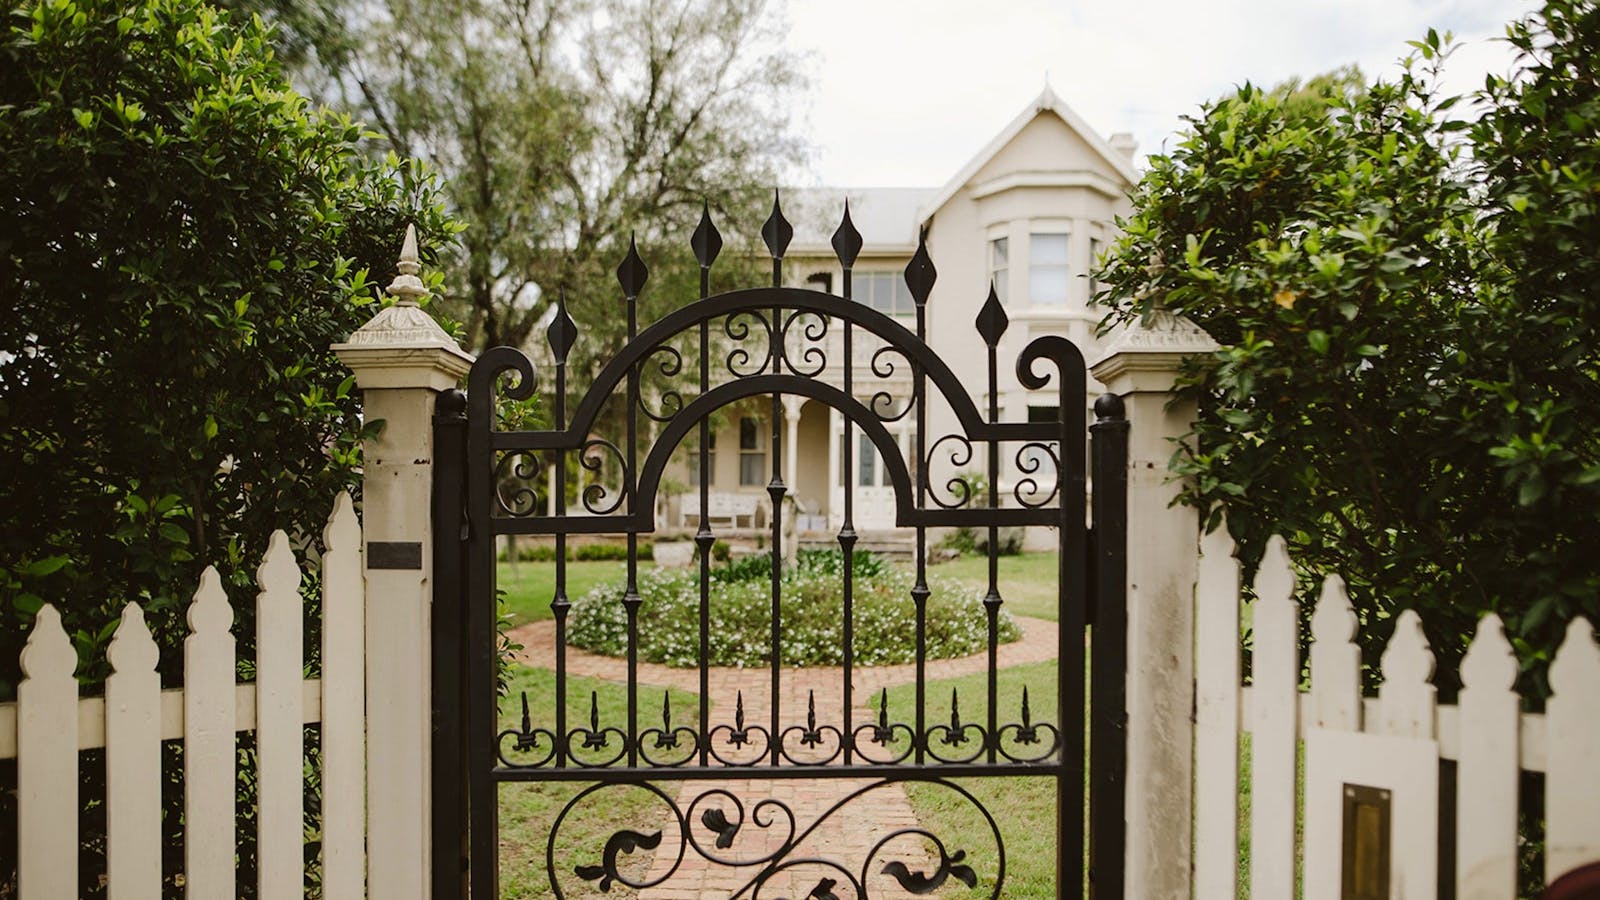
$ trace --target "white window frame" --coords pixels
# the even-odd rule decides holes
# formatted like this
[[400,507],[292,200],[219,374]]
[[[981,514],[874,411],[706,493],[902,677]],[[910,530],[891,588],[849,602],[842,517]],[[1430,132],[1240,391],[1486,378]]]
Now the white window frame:
[[[739,484],[744,487],[766,485],[767,457],[768,448],[765,429],[762,428],[763,420],[750,416],[744,416],[739,418]],[[746,459],[759,459],[759,465],[755,468],[756,480],[750,481],[746,479]],[[747,447],[744,438],[744,427],[746,422],[752,423],[753,439],[752,446]]]
[[[1009,234],[1003,232],[989,235],[987,245],[989,277],[999,300],[1003,303],[1008,302],[1009,292],[1009,277],[1011,257],[1009,243]],[[1005,254],[1005,259],[997,261],[997,249]]]
[[[1030,305],[1051,308],[1062,308],[1070,305],[1071,293],[1071,274],[1072,232],[1064,226],[1055,226],[1040,222],[1031,223],[1029,234],[1028,283]],[[1062,293],[1059,299],[1042,300],[1036,287],[1036,276],[1044,270],[1060,270],[1062,274]],[[1040,238],[1061,238],[1065,243],[1065,257],[1063,262],[1042,264],[1038,261],[1037,245]]]

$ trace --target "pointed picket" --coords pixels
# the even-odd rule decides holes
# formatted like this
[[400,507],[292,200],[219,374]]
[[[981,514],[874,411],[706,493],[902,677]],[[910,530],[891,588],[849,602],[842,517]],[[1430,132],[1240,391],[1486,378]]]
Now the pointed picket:
[[364,823],[364,601],[361,555],[361,529],[349,494],[339,493],[323,535],[326,548],[322,561],[322,715],[321,738],[322,789],[322,883],[325,897],[362,897],[365,872]]
[[1296,767],[1299,696],[1298,605],[1292,598],[1295,578],[1284,540],[1278,535],[1270,539],[1255,579],[1253,680],[1251,701],[1252,735],[1251,848],[1251,896],[1257,900],[1279,900],[1292,896],[1295,888],[1295,857]]
[[1379,721],[1373,731],[1398,736],[1431,739],[1435,737],[1435,712],[1436,690],[1430,682],[1434,670],[1435,658],[1423,633],[1420,619],[1414,610],[1405,610],[1398,617],[1395,630],[1381,658],[1383,681],[1379,689]]
[[1591,624],[1581,616],[1572,621],[1548,672],[1552,693],[1546,704],[1547,738],[1546,801],[1546,881],[1551,881],[1572,869],[1600,858],[1600,767],[1600,715],[1600,653]]
[[1224,525],[1202,538],[1196,594],[1196,621],[1195,848],[1195,900],[1237,900],[1240,652],[1240,570],[1233,543]]
[[1516,896],[1517,848],[1519,699],[1513,688],[1519,667],[1498,616],[1491,613],[1483,617],[1461,665],[1462,688],[1458,697],[1460,746],[1456,784],[1456,867],[1457,897],[1461,900],[1511,900]]
[[120,622],[106,651],[113,670],[105,687],[107,799],[106,803],[108,896],[113,900],[159,900],[162,883],[161,856],[161,762],[160,679],[156,670],[159,654],[137,602],[125,604]]
[[1361,731],[1361,664],[1359,647],[1354,643],[1358,622],[1341,577],[1331,574],[1326,578],[1311,621],[1313,641],[1310,649],[1312,709],[1311,713],[1314,724],[1318,727],[1350,731]]
[[18,832],[17,884],[19,900],[57,900],[78,895],[78,687],[74,675],[78,658],[54,607],[45,603],[35,616],[34,625],[19,659],[23,676],[18,688]]
[[190,633],[184,640],[185,679],[183,729],[184,733],[185,895],[196,900],[226,896],[235,890],[235,839],[237,739],[236,645],[232,631],[234,614],[215,567],[206,567],[186,614]]
[[299,591],[301,577],[286,534],[279,529],[272,534],[267,554],[258,570],[256,674],[258,789],[258,897],[262,900],[292,900],[301,896],[303,888],[303,849],[302,606]]

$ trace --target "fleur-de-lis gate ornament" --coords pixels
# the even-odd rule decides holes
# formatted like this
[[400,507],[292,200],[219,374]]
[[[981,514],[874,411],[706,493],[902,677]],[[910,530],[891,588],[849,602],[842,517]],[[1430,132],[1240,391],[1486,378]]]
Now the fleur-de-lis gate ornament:
[[[1027,390],[1055,389],[1059,421],[1002,421],[998,351],[1011,323],[992,286],[974,323],[987,365],[983,408],[928,342],[928,301],[937,276],[924,236],[903,275],[915,308],[913,325],[853,299],[852,275],[864,243],[846,208],[831,242],[842,274],[840,294],[784,286],[784,256],[795,233],[776,200],[761,233],[771,259],[771,286],[712,294],[711,273],[724,241],[706,209],[689,243],[700,272],[698,295],[641,329],[636,308],[650,271],[632,241],[616,273],[628,341],[569,407],[568,361],[583,331],[559,298],[546,332],[552,381],[542,388],[533,362],[516,348],[491,348],[471,368],[467,393],[444,392],[436,421],[435,718],[435,896],[497,897],[499,875],[498,791],[507,783],[566,782],[573,790],[551,826],[544,868],[554,897],[594,889],[667,887],[688,857],[741,872],[740,896],[760,897],[774,875],[793,869],[815,899],[864,900],[886,886],[924,895],[952,883],[1004,897],[1005,855],[1001,829],[979,799],[952,778],[1025,778],[1055,792],[1058,894],[1076,896],[1089,877],[1097,898],[1121,897],[1127,426],[1118,397],[1100,397],[1093,427],[1087,424],[1084,359],[1070,340],[1054,335],[1032,337],[1014,360],[1017,380]],[[711,708],[709,649],[714,628],[711,516],[699,515],[698,531],[698,713],[675,723],[670,693],[656,710],[639,697],[639,537],[655,532],[657,501],[675,449],[711,447],[711,416],[726,406],[768,398],[772,425],[765,542],[771,549],[770,695],[751,717],[741,690],[730,707]],[[918,640],[913,701],[867,696],[872,715],[855,712],[855,488],[845,478],[837,543],[842,555],[842,669],[834,715],[810,690],[802,710],[783,709],[785,496],[782,400],[787,396],[819,402],[843,414],[842,471],[854,472],[858,436],[872,442],[894,495],[896,524],[912,534],[914,578],[910,591]],[[999,529],[1024,526],[1053,528],[1059,545],[1058,715],[1037,717],[1033,703],[1050,684],[1029,684],[1017,709],[1000,709],[997,657],[1003,600],[998,575]],[[985,695],[951,699],[946,720],[931,714],[922,643],[929,597],[929,528],[971,528],[987,536]],[[620,535],[625,542],[626,709],[619,712],[593,692],[579,710],[568,707],[568,567],[574,535]],[[554,618],[553,686],[499,706],[496,579],[497,539],[504,535],[547,535],[554,541]],[[937,784],[977,809],[988,829],[956,836],[901,828],[853,859],[823,855],[807,839],[825,819],[847,820],[864,795],[907,780]],[[739,796],[717,783],[866,777],[873,780],[807,822],[773,796]],[[644,791],[655,808],[643,820],[604,821],[605,841],[573,848],[559,832],[615,790]],[[526,400],[544,389],[549,428],[525,431],[499,430],[500,399]],[[692,455],[699,511],[710,510],[710,452]],[[954,431],[930,433],[932,403],[954,414]],[[883,380],[896,370],[909,374],[909,395],[891,393]],[[951,473],[981,456],[984,479],[956,478]],[[1085,747],[1086,687],[1093,686],[1094,726]],[[707,786],[683,802],[676,783]],[[1085,636],[1093,623],[1093,660],[1086,660]],[[1091,473],[1094,528],[1087,526]],[[762,833],[753,851],[743,836]]]

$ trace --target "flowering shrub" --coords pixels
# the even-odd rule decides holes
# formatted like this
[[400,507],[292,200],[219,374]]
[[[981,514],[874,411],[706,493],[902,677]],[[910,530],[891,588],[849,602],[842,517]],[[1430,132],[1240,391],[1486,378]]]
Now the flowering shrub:
[[[793,666],[830,666],[843,664],[843,558],[836,550],[804,553],[782,573],[781,663]],[[758,666],[770,664],[771,638],[770,557],[759,556],[713,570],[710,597],[709,664],[723,666]],[[857,553],[854,587],[855,661],[857,665],[882,665],[913,662],[916,649],[915,608],[910,595],[914,574],[868,554]],[[639,577],[640,659],[684,668],[699,664],[699,583],[694,570],[651,570]],[[987,646],[987,622],[979,590],[930,575],[925,628],[927,658],[950,658],[978,653]],[[627,650],[627,617],[622,601],[623,583],[599,586],[573,603],[568,634],[572,645],[598,653],[621,656]],[[1018,640],[1021,630],[1002,608],[997,635],[1002,643]]]

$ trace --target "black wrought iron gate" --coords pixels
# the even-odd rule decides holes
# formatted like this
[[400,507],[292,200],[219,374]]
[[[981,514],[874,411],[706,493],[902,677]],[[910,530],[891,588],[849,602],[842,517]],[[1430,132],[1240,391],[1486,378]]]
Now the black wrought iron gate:
[[[1009,322],[992,289],[974,325],[987,357],[986,411],[927,342],[927,303],[936,275],[924,241],[903,274],[916,308],[914,329],[852,298],[852,272],[863,243],[846,210],[832,241],[843,274],[840,295],[783,287],[783,257],[794,232],[776,203],[762,233],[772,259],[772,287],[711,295],[710,272],[723,240],[707,214],[690,242],[700,268],[700,296],[640,331],[635,307],[648,270],[632,246],[618,270],[628,341],[569,410],[567,361],[581,331],[561,304],[547,330],[552,365],[548,430],[500,430],[500,403],[535,396],[535,365],[517,349],[492,348],[471,369],[468,391],[441,394],[436,430],[434,894],[488,900],[499,892],[499,795],[509,782],[563,782],[581,785],[549,827],[543,879],[557,898],[580,886],[666,887],[688,857],[741,873],[729,896],[767,896],[775,873],[804,868],[816,900],[866,900],[886,886],[924,894],[965,881],[990,897],[1007,896],[1003,831],[980,801],[951,778],[1034,778],[1055,788],[1057,896],[1122,897],[1125,639],[1124,565],[1127,426],[1118,397],[1100,397],[1095,425],[1086,428],[1084,359],[1063,336],[1036,336],[1016,359],[1017,379],[1031,391],[1055,382],[1059,422],[1001,422],[997,349]],[[856,524],[854,478],[846,476],[839,529],[842,663],[837,721],[820,721],[813,705],[803,713],[783,708],[785,514],[780,400],[785,394],[817,400],[843,414],[842,469],[854,473],[857,431],[873,444],[895,495],[897,525],[914,531],[915,697],[913,708],[857,716],[854,705]],[[770,695],[761,721],[747,720],[744,698],[712,708],[707,651],[715,628],[710,479],[711,414],[735,402],[771,398],[770,473],[764,542],[770,546]],[[697,716],[673,723],[671,702],[642,709],[639,676],[639,536],[655,532],[657,502],[672,453],[687,440],[694,449],[699,607]],[[1058,718],[1049,722],[997,704],[999,528],[1049,525],[1059,541]],[[924,640],[928,598],[929,528],[969,527],[988,537],[988,590],[980,601],[987,628],[986,698],[978,721],[930,717]],[[628,549],[622,607],[627,672],[625,712],[603,716],[596,694],[576,709],[569,706],[567,564],[573,535],[622,535]],[[553,690],[500,710],[496,545],[502,535],[554,535],[554,595]],[[991,833],[965,836],[995,843],[980,855],[919,827],[897,829],[854,859],[818,856],[805,840],[823,820],[849,815],[852,801],[878,786],[913,781],[947,786],[976,807]],[[660,783],[873,778],[808,823],[771,796],[739,796],[722,784],[685,804]],[[595,846],[567,846],[557,835],[598,791],[645,790],[659,808],[654,825],[605,823]],[[930,410],[937,401],[958,424],[952,433],[930,435]],[[880,384],[904,366],[910,394],[899,398]],[[740,831],[770,835],[757,851],[740,855]],[[982,480],[955,477],[982,450]],[[625,862],[661,857],[646,876]],[[1094,528],[1085,524],[1092,461]],[[596,433],[604,420],[622,432],[612,438]],[[910,433],[903,452],[888,425]],[[647,366],[659,377],[644,390]]]

